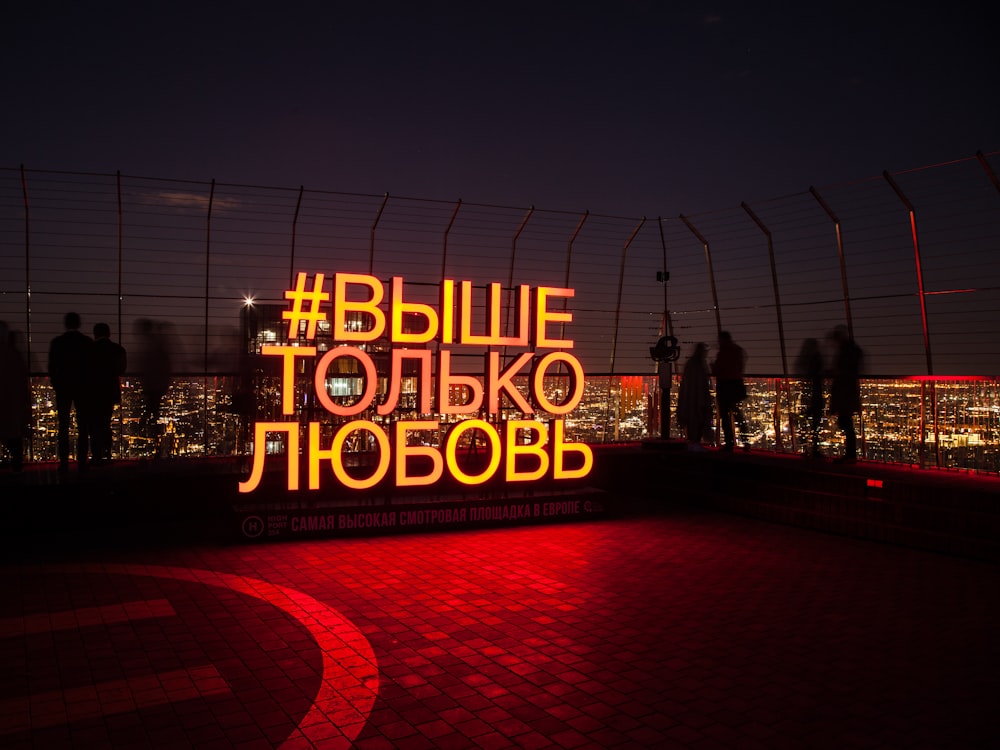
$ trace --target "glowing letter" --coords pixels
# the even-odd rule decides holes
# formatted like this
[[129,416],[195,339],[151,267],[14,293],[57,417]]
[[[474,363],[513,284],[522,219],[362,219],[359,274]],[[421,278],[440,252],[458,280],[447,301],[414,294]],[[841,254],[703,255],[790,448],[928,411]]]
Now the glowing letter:
[[[570,479],[581,478],[589,474],[593,465],[593,453],[591,447],[582,443],[563,443],[564,425],[562,420],[551,420],[549,429],[551,437],[553,474],[553,479]],[[583,458],[582,466],[577,469],[565,469],[565,455],[571,452],[580,453]]]
[[396,409],[401,393],[401,388],[403,377],[403,358],[419,360],[421,366],[418,378],[419,406],[419,413],[426,414],[431,413],[431,391],[432,387],[431,376],[431,350],[415,350],[393,349],[390,373],[388,381],[389,391],[383,404],[377,406],[377,413],[382,416],[389,415]]
[[[500,438],[493,426],[481,419],[468,419],[455,424],[449,432],[446,442],[445,451],[446,462],[450,472],[460,483],[468,485],[482,484],[491,478],[496,472],[499,466],[501,458],[501,445]],[[466,474],[459,466],[457,460],[457,450],[459,440],[464,433],[477,429],[485,434],[490,445],[490,460],[486,468],[478,475]]]
[[298,423],[278,422],[256,422],[254,433],[254,454],[251,475],[246,482],[239,482],[239,493],[249,493],[256,489],[262,479],[266,452],[266,433],[271,432],[284,432],[287,436],[287,487],[290,491],[299,489],[299,427]]
[[[512,336],[499,336],[499,343],[505,346],[527,346],[529,342],[530,320],[530,303],[531,297],[529,285],[519,285],[517,295],[517,307],[514,312],[514,323],[517,333]],[[497,307],[495,311],[497,326],[499,330],[499,300],[493,304]]]
[[572,312],[552,312],[548,310],[547,303],[549,297],[559,296],[572,298],[575,294],[574,289],[550,287],[539,287],[536,289],[534,310],[535,314],[534,337],[533,343],[535,347],[573,348],[574,344],[573,339],[549,339],[546,333],[546,324],[550,322],[556,323],[561,322],[565,323],[572,322]]
[[261,349],[261,355],[280,356],[284,357],[281,386],[282,398],[282,415],[290,415],[294,414],[294,390],[295,378],[294,359],[298,356],[315,356],[317,349],[312,346],[304,346],[300,347],[264,345]]
[[[330,299],[329,293],[323,291],[324,273],[316,274],[312,291],[306,290],[307,274],[301,271],[297,276],[296,289],[286,291],[284,296],[293,303],[292,310],[283,311],[282,319],[289,321],[288,340],[298,337],[302,322],[306,324],[305,337],[309,340],[315,339],[317,324],[328,319],[326,315],[320,308],[322,303]],[[308,303],[308,310],[303,310],[303,303]]]
[[[477,412],[482,405],[484,393],[482,383],[475,376],[455,375],[450,373],[451,351],[442,349],[438,352],[437,367],[437,413],[442,414],[461,414]],[[463,403],[455,405],[450,404],[450,392],[453,387],[468,389],[469,399]]]
[[489,304],[486,310],[486,325],[489,332],[486,336],[471,333],[473,316],[472,306],[472,281],[461,281],[460,286],[460,298],[459,302],[460,314],[460,337],[459,342],[463,344],[496,345],[501,343],[499,334],[500,324],[499,316],[500,298],[500,284],[495,282],[490,284],[489,290]]
[[499,372],[499,366],[500,352],[492,351],[487,354],[487,376],[488,410],[491,414],[499,413],[500,392],[504,392],[507,396],[523,414],[532,414],[534,410],[513,383],[512,378],[532,357],[532,353],[528,352],[523,353],[501,372]]
[[448,344],[453,343],[454,337],[454,280],[447,279],[442,281],[440,293],[440,301],[439,305],[440,315],[440,337],[441,343]]
[[[385,314],[378,306],[382,300],[384,292],[381,282],[373,276],[359,274],[335,273],[334,296],[333,336],[336,341],[371,341],[380,337],[385,329]],[[348,321],[348,312],[357,312],[371,317],[373,324],[370,330],[349,330]],[[356,302],[347,300],[347,284],[356,284],[366,287],[371,291],[368,300]]]
[[[443,459],[437,447],[431,446],[407,446],[407,432],[422,430],[439,430],[439,422],[430,420],[396,422],[394,439],[395,467],[396,487],[417,486],[433,484],[441,478],[443,471]],[[432,469],[430,473],[422,476],[411,476],[407,473],[406,460],[410,456],[423,456],[431,459]]]
[[[534,367],[531,376],[531,391],[534,402],[541,409],[549,413],[561,415],[568,413],[580,403],[584,390],[584,376],[582,367],[577,359],[571,354],[567,352],[551,352],[541,358]],[[548,400],[544,393],[544,378],[549,365],[557,361],[563,361],[570,369],[568,395],[561,405],[554,404]]]
[[[374,399],[377,387],[377,375],[374,364],[369,356],[357,347],[344,346],[330,349],[317,363],[314,379],[315,392],[322,406],[331,413],[340,416],[349,416],[357,414],[368,408]],[[348,406],[342,406],[334,402],[330,397],[326,389],[326,381],[328,368],[333,361],[342,356],[354,357],[362,366],[365,372],[365,389],[361,397],[355,404]]]
[[[510,420],[505,423],[506,435],[506,478],[507,482],[524,481],[534,481],[543,477],[548,470],[550,462],[549,456],[544,448],[548,440],[548,434],[543,424],[530,420]],[[534,456],[537,461],[537,466],[534,470],[518,472],[516,464],[517,456]],[[533,432],[537,438],[532,442],[525,444],[518,444],[518,434],[520,430]]]
[[[309,489],[320,489],[319,472],[320,461],[325,458],[329,459],[335,475],[344,486],[354,489],[365,489],[375,486],[387,474],[390,458],[389,438],[381,427],[368,420],[357,420],[343,425],[334,436],[330,449],[324,451],[320,446],[320,424],[315,422],[309,423]],[[343,446],[350,434],[359,430],[366,430],[374,436],[379,448],[379,462],[373,473],[368,478],[356,479],[349,475],[342,464]]]
[[[403,279],[399,277],[392,277],[391,306],[391,342],[396,343],[425,343],[431,341],[437,335],[439,322],[437,312],[429,305],[418,303],[408,303],[403,301]],[[424,331],[416,333],[404,333],[403,318],[405,314],[421,316],[426,322],[426,327]]]

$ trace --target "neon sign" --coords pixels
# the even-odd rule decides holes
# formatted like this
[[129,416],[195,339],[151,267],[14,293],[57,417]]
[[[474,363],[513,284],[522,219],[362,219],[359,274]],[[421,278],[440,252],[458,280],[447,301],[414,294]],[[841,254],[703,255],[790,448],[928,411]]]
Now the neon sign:
[[[499,415],[504,398],[526,418],[501,421],[499,428],[484,418],[468,418],[449,425],[439,445],[411,444],[410,437],[441,431],[441,422],[427,419],[399,420],[388,430],[370,419],[358,418],[339,426],[328,448],[321,445],[321,422],[307,423],[306,453],[308,490],[320,489],[322,465],[327,461],[336,479],[346,488],[366,490],[381,483],[392,471],[396,487],[432,485],[446,474],[465,486],[483,484],[502,471],[506,482],[533,482],[547,476],[560,480],[586,477],[593,467],[593,452],[587,444],[566,442],[563,417],[579,404],[583,396],[584,376],[581,364],[571,352],[574,340],[554,337],[552,327],[572,323],[572,313],[550,309],[551,300],[573,298],[574,289],[521,285],[517,288],[513,335],[501,335],[501,284],[492,282],[486,289],[485,333],[473,331],[474,290],[471,281],[442,280],[437,307],[404,299],[404,278],[394,276],[389,284],[388,315],[382,306],[387,292],[382,282],[371,275],[334,273],[332,296],[325,288],[326,275],[317,272],[310,287],[308,274],[300,271],[294,288],[284,292],[292,307],[281,315],[288,323],[288,338],[315,341],[320,323],[329,323],[336,346],[320,355],[317,345],[263,345],[261,355],[280,359],[282,415],[295,415],[295,374],[298,360],[315,360],[314,391],[320,406],[336,417],[355,417],[373,408],[379,417],[393,414],[399,403],[404,365],[419,365],[419,413]],[[286,435],[287,489],[299,490],[300,424],[294,421],[256,422],[252,475],[238,486],[241,493],[254,492],[263,477],[265,458],[264,446],[269,432]],[[326,382],[331,366],[340,358],[354,359],[363,375],[364,389],[354,404],[339,404],[327,393]],[[487,350],[482,377],[452,372],[452,346],[530,347],[503,367],[499,351]],[[378,448],[379,459],[367,476],[359,478],[348,472],[342,460],[344,446],[357,433],[367,433]],[[388,392],[381,403],[376,403],[378,373],[374,360],[360,345],[386,337],[392,343]],[[484,437],[489,459],[472,474],[458,461],[458,446],[464,435],[474,432]],[[567,395],[559,404],[549,399],[543,388],[545,375],[555,365],[563,365],[569,373]],[[529,400],[516,388],[513,378],[529,365]],[[547,424],[529,416],[541,413],[554,416]],[[438,350],[405,347],[437,342]],[[464,393],[464,402],[451,403],[454,392]],[[540,355],[537,349],[556,349]],[[436,378],[430,377],[434,359]]]

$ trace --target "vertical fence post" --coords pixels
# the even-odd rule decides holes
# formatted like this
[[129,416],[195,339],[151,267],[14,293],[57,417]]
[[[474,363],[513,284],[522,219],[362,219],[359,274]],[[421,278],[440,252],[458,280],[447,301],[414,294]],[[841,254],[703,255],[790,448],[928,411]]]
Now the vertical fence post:
[[853,339],[854,335],[846,264],[840,220],[814,187],[810,186],[809,191],[827,214],[834,224],[841,277],[843,298],[845,309],[845,322],[847,326],[849,336]]
[[[776,441],[776,446],[779,450],[783,449],[783,441],[781,431],[781,417],[780,413],[783,394],[787,404],[787,395],[789,374],[787,360],[785,337],[783,326],[783,318],[774,250],[772,233],[751,209],[746,202],[742,202],[741,206],[766,236],[769,256],[778,333],[782,365],[782,385],[779,389],[779,396],[776,400],[776,407],[779,413],[775,415]],[[793,449],[795,445],[795,436],[794,421],[791,408],[788,408],[790,434],[792,438]]]
[[462,204],[462,200],[460,198],[456,203],[448,224],[443,235],[442,259],[441,266],[441,281],[444,281],[446,277],[446,270],[448,250],[448,237],[457,216],[459,210]]
[[387,203],[389,196],[388,192],[385,192],[382,202],[370,229],[369,267],[368,272],[369,276],[373,275],[374,271],[375,237],[376,229]]
[[[573,246],[584,224],[589,216],[589,209],[581,217],[571,237],[568,242],[566,260],[564,282],[564,288],[569,288],[571,268],[571,263],[573,250]],[[566,322],[560,323],[560,339],[565,339],[565,328]],[[564,313],[567,309],[568,303],[567,297],[562,297],[562,310]]]
[[296,275],[295,263],[296,259],[296,248],[297,224],[304,190],[304,186],[300,185],[292,223],[291,234],[290,263],[289,289],[293,288]]
[[[883,176],[908,211],[912,241],[914,250],[914,258],[917,281],[927,372],[927,376],[933,376],[933,370],[926,304],[926,298],[923,277],[919,241],[915,215],[915,208],[888,172],[883,170]],[[932,411],[932,419],[935,442],[935,465],[940,466],[941,460],[935,385],[932,379],[930,383]],[[925,451],[924,431],[926,427],[922,409],[920,444],[920,464],[924,465]],[[926,381],[922,381],[922,403]]]
[[[629,247],[646,221],[646,217],[643,217],[623,246],[621,257],[614,326],[613,332],[606,406],[606,411],[602,433],[602,443],[606,440],[607,427],[611,404],[611,395],[615,370],[616,352],[620,320],[624,273],[627,253]],[[615,437],[617,438],[617,428]]]
[[[514,296],[513,285],[517,242],[519,237],[535,210],[534,206],[530,206],[521,223],[512,237],[512,244],[507,289],[507,311],[505,319],[504,335],[509,337],[509,328],[511,313],[511,309]],[[506,357],[506,345],[504,348],[504,360]]]
[[[841,222],[839,218],[814,187],[810,186],[810,192],[834,224],[842,288],[842,294],[845,310],[845,322],[849,336],[853,341],[854,337],[853,320],[849,290],[848,277],[843,241]],[[859,416],[859,423],[861,434],[862,451],[864,454],[866,443],[864,411],[860,411]]]
[[716,285],[710,250],[710,246],[707,240],[682,213],[679,218],[696,237],[702,243],[706,259],[708,273],[710,282],[717,333],[722,332],[721,318]]
[[28,360],[30,371],[31,355],[31,302],[30,251],[30,213],[29,200],[24,166],[22,163],[20,170],[24,212],[25,258],[25,304],[26,326],[26,356]]
[[[660,436],[664,439],[669,439],[671,430],[671,399],[673,372],[673,361],[658,362],[658,368],[666,368],[666,377],[659,377],[659,391],[661,395],[660,414]],[[663,287],[663,336],[672,335],[672,323],[669,312],[668,301],[668,289],[669,273],[667,267],[667,251],[662,217],[657,218],[662,251]]]
[[123,209],[121,185],[121,174],[119,169],[116,173],[117,203],[117,222],[118,244],[118,273],[117,296],[117,318],[118,334],[121,338],[122,328],[122,311],[123,291],[122,287],[123,273]]
[[[118,255],[117,313],[117,328],[119,340],[121,342],[123,333],[122,322],[123,289],[122,285],[123,275],[123,211],[120,170],[116,170],[117,213]],[[117,435],[117,440],[119,447],[117,453],[121,456],[123,422],[121,418],[121,408],[119,407],[119,417]],[[112,435],[113,444],[116,436]]]
[[209,307],[210,273],[211,224],[215,187],[215,179],[211,179],[210,193],[207,207],[206,226],[206,255],[205,278],[204,325],[203,358],[203,453],[208,456],[208,444],[209,440],[208,427],[208,362],[209,340]]
[[[26,355],[30,378],[31,364],[31,300],[30,255],[30,212],[25,170],[23,164],[20,164],[20,172],[24,211],[25,257],[25,299]],[[29,427],[28,452],[29,461],[34,459],[33,444],[34,431],[33,415],[32,422]],[[35,409],[31,409],[32,415]]]

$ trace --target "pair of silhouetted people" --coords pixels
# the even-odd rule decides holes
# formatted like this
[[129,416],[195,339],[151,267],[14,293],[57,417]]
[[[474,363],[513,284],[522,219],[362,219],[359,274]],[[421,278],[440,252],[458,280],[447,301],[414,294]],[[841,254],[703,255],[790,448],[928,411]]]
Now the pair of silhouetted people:
[[126,370],[126,352],[120,345],[110,340],[110,327],[104,323],[95,324],[93,339],[80,332],[81,318],[76,312],[69,312],[64,317],[65,331],[51,341],[48,358],[48,373],[55,396],[58,422],[57,445],[60,472],[65,473],[68,469],[70,457],[69,435],[72,416],[76,418],[76,457],[79,469],[84,470],[88,464],[88,454],[92,448],[95,463],[105,463],[111,459],[112,436],[111,423],[114,406],[121,401],[120,377]]
[[804,382],[803,401],[809,426],[811,447],[805,453],[810,456],[819,458],[819,433],[824,411],[824,378],[830,378],[829,414],[837,416],[837,426],[844,434],[844,455],[835,461],[842,463],[854,463],[857,459],[857,436],[854,424],[854,415],[861,412],[860,381],[863,362],[863,352],[850,335],[846,326],[839,325],[826,336],[834,348],[830,369],[825,368],[820,343],[814,338],[809,338],[804,341],[796,362],[796,372]]

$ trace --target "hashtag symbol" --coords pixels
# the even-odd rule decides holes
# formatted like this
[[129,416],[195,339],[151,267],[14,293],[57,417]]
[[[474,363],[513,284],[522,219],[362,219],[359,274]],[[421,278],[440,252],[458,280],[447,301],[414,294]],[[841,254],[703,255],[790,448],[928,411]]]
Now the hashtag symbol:
[[[299,271],[295,289],[285,291],[284,297],[293,302],[292,309],[283,311],[282,318],[289,321],[289,328],[288,339],[296,338],[302,321],[307,321],[306,338],[310,340],[315,339],[317,323],[322,320],[328,320],[326,314],[320,310],[321,303],[330,300],[330,294],[323,291],[324,274],[320,273],[316,274],[314,283],[311,291],[306,290],[307,274]],[[308,301],[308,311],[303,311],[303,304]]]

